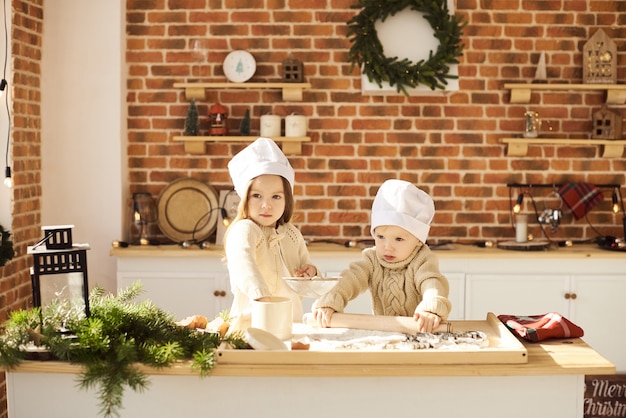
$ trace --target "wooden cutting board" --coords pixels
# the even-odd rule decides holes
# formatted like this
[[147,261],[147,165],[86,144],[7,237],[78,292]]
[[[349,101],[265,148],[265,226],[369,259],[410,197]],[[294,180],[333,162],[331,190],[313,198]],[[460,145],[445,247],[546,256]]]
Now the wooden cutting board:
[[[240,350],[232,349],[224,345],[217,349],[217,364],[245,364],[308,365],[359,364],[369,365],[374,364],[382,365],[387,364],[509,364],[527,363],[527,351],[524,346],[493,313],[488,313],[485,320],[471,320],[451,321],[454,332],[479,331],[486,333],[489,341],[489,347],[470,350],[444,350],[428,349],[407,351],[391,350],[366,351],[362,350],[314,351],[303,350],[283,351],[257,350]],[[294,339],[306,336],[306,324],[295,324],[305,327],[304,334],[294,327]],[[317,328],[314,332],[318,333],[324,328]]]

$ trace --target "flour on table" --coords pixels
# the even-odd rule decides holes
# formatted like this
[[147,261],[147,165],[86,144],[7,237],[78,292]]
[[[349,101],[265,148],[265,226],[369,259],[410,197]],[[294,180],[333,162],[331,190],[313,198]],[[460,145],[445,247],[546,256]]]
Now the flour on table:
[[306,329],[295,329],[293,340],[301,340],[306,339],[310,346],[311,351],[364,350],[365,351],[396,350],[408,351],[429,349],[446,350],[475,350],[490,346],[486,334],[476,331],[463,332],[421,333],[410,335],[396,332],[392,332],[339,328],[320,328],[306,327]]

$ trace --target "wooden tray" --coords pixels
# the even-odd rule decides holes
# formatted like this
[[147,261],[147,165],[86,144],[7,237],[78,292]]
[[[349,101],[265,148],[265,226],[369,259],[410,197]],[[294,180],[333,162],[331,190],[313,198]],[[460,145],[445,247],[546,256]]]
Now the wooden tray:
[[232,349],[222,346],[217,350],[217,364],[279,364],[283,365],[358,364],[512,364],[528,363],[527,349],[523,345],[493,313],[488,313],[485,320],[469,321],[471,320],[452,321],[454,331],[481,331],[487,334],[489,341],[489,347],[473,350],[439,350],[431,349],[407,351],[391,350],[370,351],[362,350],[318,351],[297,350],[291,351],[241,350]]

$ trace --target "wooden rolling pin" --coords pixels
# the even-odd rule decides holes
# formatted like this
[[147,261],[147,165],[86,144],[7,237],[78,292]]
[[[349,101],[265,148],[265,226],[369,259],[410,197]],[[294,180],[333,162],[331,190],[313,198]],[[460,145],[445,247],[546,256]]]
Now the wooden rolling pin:
[[[417,323],[413,317],[372,315],[360,314],[349,314],[336,312],[332,315],[330,328],[343,328],[373,330],[381,331],[398,332],[409,334],[416,334],[418,331]],[[452,332],[452,323],[448,322],[443,322],[432,332]],[[309,326],[317,327],[317,321],[313,318],[313,314],[308,313],[304,315],[305,323]]]

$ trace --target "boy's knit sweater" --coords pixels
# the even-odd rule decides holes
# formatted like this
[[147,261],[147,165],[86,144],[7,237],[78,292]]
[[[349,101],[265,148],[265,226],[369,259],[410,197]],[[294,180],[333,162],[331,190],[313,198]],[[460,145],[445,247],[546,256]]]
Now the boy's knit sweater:
[[419,305],[420,310],[435,313],[444,320],[448,317],[451,308],[451,304],[447,297],[449,293],[449,284],[446,278],[440,273],[438,260],[435,254],[425,245],[419,245],[407,259],[391,263],[377,257],[375,247],[363,250],[361,260],[350,264],[349,269],[342,271],[340,279],[332,290],[318,299],[314,304],[313,308],[327,307],[342,313],[348,303],[362,293],[369,289],[371,293],[373,313],[377,315],[398,316],[412,316]]

